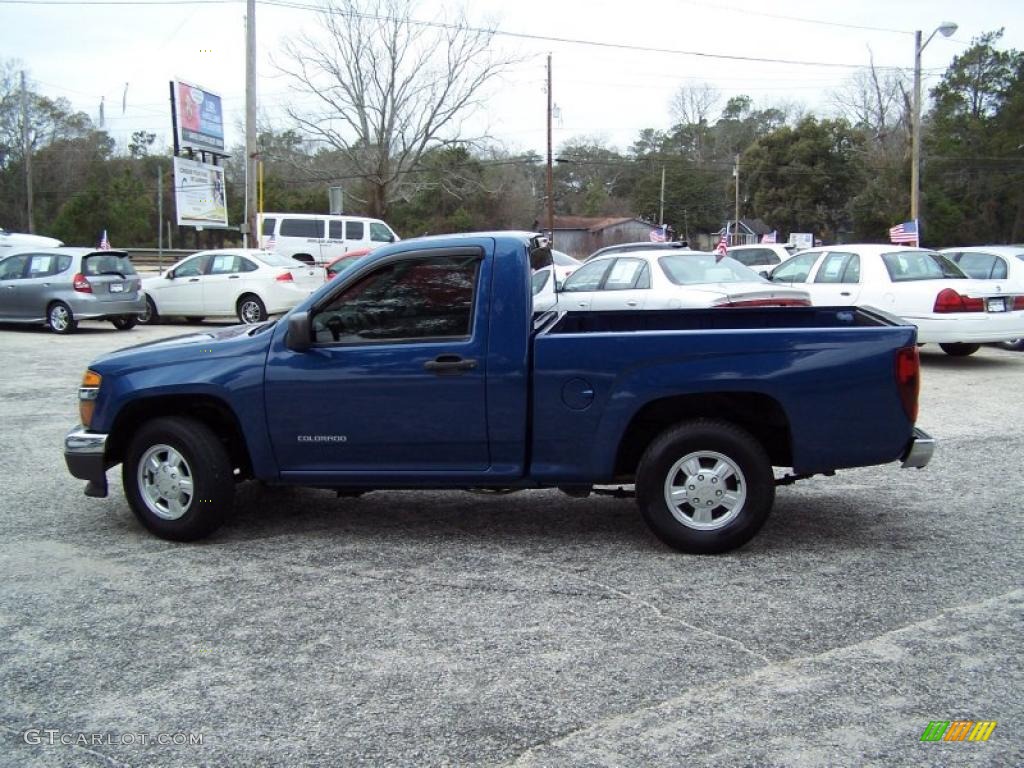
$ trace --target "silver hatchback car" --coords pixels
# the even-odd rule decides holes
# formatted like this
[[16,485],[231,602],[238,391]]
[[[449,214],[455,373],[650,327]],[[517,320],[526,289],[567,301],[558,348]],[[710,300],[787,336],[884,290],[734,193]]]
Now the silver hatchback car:
[[141,291],[141,280],[127,254],[122,251],[66,247],[52,248],[24,248],[0,260],[0,322],[31,323],[45,323],[51,331],[61,334],[73,332],[80,320],[90,319],[109,320],[118,330],[129,330],[146,310],[145,296]]

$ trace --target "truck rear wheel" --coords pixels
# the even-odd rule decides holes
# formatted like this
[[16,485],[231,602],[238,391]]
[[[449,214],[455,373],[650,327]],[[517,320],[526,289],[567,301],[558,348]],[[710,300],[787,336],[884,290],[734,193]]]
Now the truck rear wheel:
[[198,421],[181,417],[158,418],[143,425],[130,443],[123,462],[122,479],[125,493],[134,514],[147,529],[161,538],[177,541],[192,541],[205,537],[219,527],[230,510],[233,502],[234,482],[231,462],[227,451],[210,428]]
[[720,553],[740,547],[752,538],[764,524],[773,505],[775,486],[771,462],[761,444],[746,431],[726,421],[699,419],[681,423],[663,432],[650,444],[640,463],[636,479],[637,500],[644,518],[658,538],[677,550],[698,554]]

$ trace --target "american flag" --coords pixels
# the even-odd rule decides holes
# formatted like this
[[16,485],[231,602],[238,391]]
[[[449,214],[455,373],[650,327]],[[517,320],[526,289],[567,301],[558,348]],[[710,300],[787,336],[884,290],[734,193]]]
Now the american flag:
[[728,238],[727,234],[723,233],[720,238],[714,252],[716,255],[716,262],[728,255]]
[[890,239],[892,243],[902,243],[911,244],[915,246],[919,245],[919,232],[917,219],[899,224],[890,228],[889,233]]
[[650,242],[662,243],[666,241],[667,234],[665,224],[650,231]]
[[111,250],[111,246],[107,234],[107,230],[103,230],[102,235],[99,242],[98,249],[101,250]]
[[771,233],[767,233],[762,236],[761,241],[763,243],[777,243],[777,231],[773,230]]
[[276,245],[276,240],[274,236],[270,235],[264,242],[264,249],[269,251],[274,249]]

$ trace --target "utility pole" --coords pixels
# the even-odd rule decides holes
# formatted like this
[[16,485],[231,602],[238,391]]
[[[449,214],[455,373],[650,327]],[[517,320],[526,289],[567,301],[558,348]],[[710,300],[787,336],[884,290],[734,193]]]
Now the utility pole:
[[158,172],[157,187],[158,228],[158,266],[162,268],[163,236],[163,182],[162,165],[157,165]]
[[33,188],[31,164],[32,153],[29,138],[27,93],[25,73],[22,69],[20,78],[21,90],[22,142],[25,173],[27,212],[27,225],[28,233],[34,233],[33,196]]
[[552,109],[553,105],[552,84],[552,58],[550,52],[547,57],[547,167],[546,176],[547,198],[547,225],[551,245],[554,246],[554,229],[553,225],[554,213],[553,188],[553,180],[552,129]]
[[663,165],[661,176],[660,207],[659,205],[659,225],[664,227],[664,206],[666,173],[665,168]]
[[[740,155],[737,153],[733,173],[735,180],[735,221],[736,225],[733,237],[737,236],[739,229],[739,197],[740,177],[739,173]],[[736,243],[732,242],[728,245],[735,245]]]
[[245,213],[248,235],[243,237],[243,243],[247,248],[252,242],[257,248],[259,243],[256,221],[256,171],[255,164],[257,160],[256,111],[256,67],[255,0],[247,0],[246,29],[246,144],[245,148],[246,168],[246,209]]

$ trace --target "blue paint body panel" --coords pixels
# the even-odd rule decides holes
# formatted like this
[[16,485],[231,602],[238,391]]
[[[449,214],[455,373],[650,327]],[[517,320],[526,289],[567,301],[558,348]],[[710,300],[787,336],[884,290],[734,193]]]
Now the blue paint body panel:
[[[916,330],[852,308],[713,309],[660,312],[570,313],[550,318],[535,332],[529,281],[529,236],[521,233],[492,233],[407,240],[380,249],[323,287],[293,311],[315,309],[387,260],[458,249],[478,254],[479,272],[470,337],[450,340],[318,345],[301,352],[287,348],[287,319],[259,329],[243,327],[164,340],[107,355],[91,367],[104,377],[91,429],[105,433],[124,407],[144,399],[168,395],[215,398],[232,411],[240,424],[256,478],[320,486],[398,487],[528,486],[612,482],[623,436],[642,407],[683,396],[739,392],[772,400],[788,420],[794,469],[801,474],[897,460],[907,447],[913,426],[904,412],[895,379],[895,352],[914,343]],[[423,367],[441,354],[476,360],[478,367],[457,375],[438,375]]]

